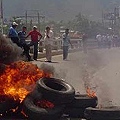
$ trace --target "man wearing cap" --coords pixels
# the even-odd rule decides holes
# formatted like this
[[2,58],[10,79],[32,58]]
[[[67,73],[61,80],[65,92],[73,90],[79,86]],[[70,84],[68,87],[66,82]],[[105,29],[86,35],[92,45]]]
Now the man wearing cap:
[[15,43],[20,47],[20,44],[18,34],[16,30],[16,27],[19,25],[15,22],[13,22],[11,28],[10,26],[8,37],[11,38],[12,42]]
[[27,30],[26,26],[23,26],[22,29],[22,31],[19,31],[18,34],[20,41],[21,46],[23,49],[24,50],[22,55],[25,55],[27,57],[28,61],[32,61],[31,58],[30,54],[29,53],[30,47],[28,45],[25,40],[26,38],[26,30]]
[[33,30],[29,32],[27,36],[26,37],[26,38],[30,36],[31,36],[31,41],[29,45],[30,46],[34,46],[34,50],[33,57],[34,60],[37,60],[38,54],[38,43],[39,41],[42,37],[41,33],[37,31],[37,26],[33,26]]

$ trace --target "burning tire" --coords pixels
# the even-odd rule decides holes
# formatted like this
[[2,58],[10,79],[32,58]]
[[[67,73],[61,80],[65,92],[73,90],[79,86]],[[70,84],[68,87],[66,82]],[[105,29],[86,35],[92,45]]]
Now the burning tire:
[[75,97],[73,101],[69,104],[68,103],[65,109],[65,112],[64,113],[69,115],[70,117],[75,118],[83,118],[84,116],[84,114],[85,108],[90,107],[96,107],[97,105],[97,100],[98,102],[97,97],[92,98],[87,95],[75,95]]
[[38,100],[42,98],[42,94],[39,92],[38,91],[36,87],[29,95],[30,96],[34,98],[34,100]]
[[120,120],[120,107],[114,106],[110,107],[98,108],[90,108],[92,107],[86,108],[86,109],[84,114],[86,119],[89,120]]
[[23,110],[26,115],[27,115],[30,120],[38,120],[36,119],[45,120],[56,120],[61,117],[61,116],[63,113],[64,105],[62,106],[56,106],[52,108],[44,108],[38,107],[35,103],[35,101],[33,97],[29,96],[28,96],[24,99],[23,106]]
[[38,91],[42,93],[43,97],[44,98],[51,101],[56,104],[60,104],[69,103],[74,99],[75,93],[75,89],[70,85],[64,81],[59,79],[51,78],[44,78],[40,79],[37,83],[37,85]]

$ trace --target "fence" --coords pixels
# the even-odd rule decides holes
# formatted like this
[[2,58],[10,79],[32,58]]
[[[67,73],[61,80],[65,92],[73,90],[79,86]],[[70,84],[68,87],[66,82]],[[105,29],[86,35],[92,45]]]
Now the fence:
[[[53,41],[52,50],[58,50],[62,49],[62,39],[54,39]],[[73,48],[76,48],[74,49],[79,48],[81,47],[81,39],[71,39],[71,44],[72,42]],[[38,50],[39,52],[43,52],[45,46],[44,45],[44,40],[41,40],[39,43]],[[30,52],[33,53],[33,47],[31,47]],[[28,42],[30,42],[30,40],[25,40]]]

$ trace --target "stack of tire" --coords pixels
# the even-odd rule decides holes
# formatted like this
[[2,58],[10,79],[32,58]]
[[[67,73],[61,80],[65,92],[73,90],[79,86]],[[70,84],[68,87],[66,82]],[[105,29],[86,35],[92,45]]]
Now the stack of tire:
[[[64,115],[68,116],[70,118],[84,118],[84,114],[85,108],[90,107],[96,107],[97,105],[97,97],[91,98],[86,95],[79,95],[75,94],[75,89],[71,85],[64,81],[59,79],[53,78],[43,78],[39,80],[38,80],[36,84],[36,87],[32,93],[31,93],[24,99],[23,104],[23,111],[28,117],[28,119],[33,120],[38,120],[36,119],[43,120],[60,120],[61,116]],[[46,100],[54,104],[54,107],[50,108],[46,108],[40,107],[35,104],[35,102],[41,100]]]

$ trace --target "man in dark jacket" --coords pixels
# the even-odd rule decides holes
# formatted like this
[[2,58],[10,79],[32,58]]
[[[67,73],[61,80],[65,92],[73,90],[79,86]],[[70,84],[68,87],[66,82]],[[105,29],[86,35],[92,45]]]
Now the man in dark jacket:
[[18,34],[20,40],[20,44],[24,51],[23,50],[23,55],[25,55],[27,57],[28,61],[31,61],[31,57],[29,53],[30,48],[27,44],[25,40],[26,38],[26,28],[27,30],[26,26],[23,26],[22,29],[22,31],[19,31]]

